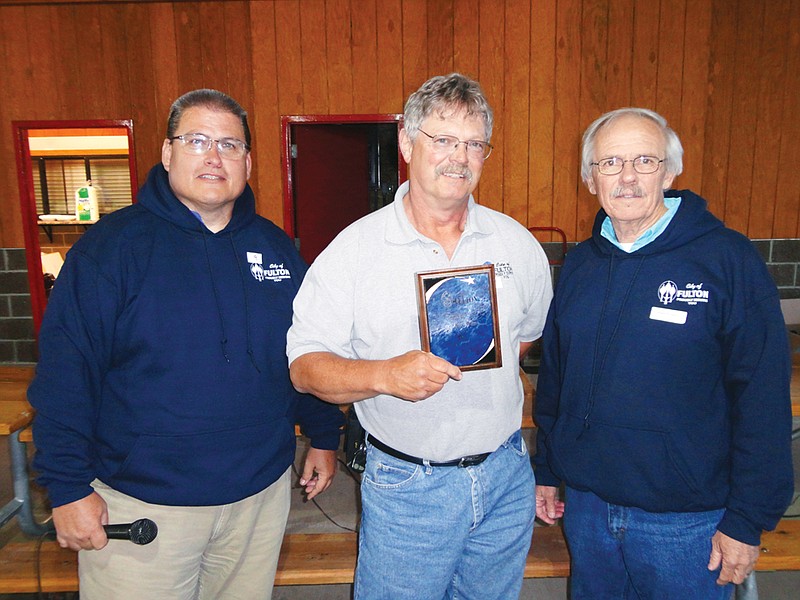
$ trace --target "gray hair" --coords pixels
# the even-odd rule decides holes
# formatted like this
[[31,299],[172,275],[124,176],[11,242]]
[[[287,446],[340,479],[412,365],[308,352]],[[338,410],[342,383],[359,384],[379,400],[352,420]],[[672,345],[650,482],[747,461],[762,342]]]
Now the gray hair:
[[448,75],[432,77],[427,81],[415,92],[410,95],[405,105],[404,114],[404,127],[412,143],[416,138],[422,122],[435,112],[440,115],[449,110],[458,111],[465,110],[468,116],[480,116],[484,122],[486,141],[490,141],[493,127],[493,112],[478,83],[459,73],[452,73]]
[[185,111],[194,107],[201,107],[216,111],[229,113],[239,118],[243,128],[245,137],[244,141],[249,148],[251,144],[251,135],[247,119],[247,113],[239,103],[228,95],[213,89],[198,89],[186,93],[173,102],[171,107],[168,120],[166,138],[174,137],[179,123]]
[[605,113],[591,124],[584,133],[582,138],[581,175],[583,181],[588,181],[591,177],[591,163],[594,157],[594,148],[596,137],[602,129],[622,117],[631,116],[647,119],[655,123],[661,130],[665,140],[665,169],[676,176],[680,175],[683,169],[682,161],[683,149],[677,134],[668,125],[666,119],[654,111],[645,108],[627,107]]

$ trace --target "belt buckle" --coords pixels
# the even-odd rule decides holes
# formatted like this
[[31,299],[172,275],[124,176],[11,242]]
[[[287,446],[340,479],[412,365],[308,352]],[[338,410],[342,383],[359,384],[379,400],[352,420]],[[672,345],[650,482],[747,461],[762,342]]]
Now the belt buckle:
[[472,455],[468,456],[465,456],[460,459],[457,465],[460,468],[470,467],[475,466],[482,463],[485,458],[485,455]]

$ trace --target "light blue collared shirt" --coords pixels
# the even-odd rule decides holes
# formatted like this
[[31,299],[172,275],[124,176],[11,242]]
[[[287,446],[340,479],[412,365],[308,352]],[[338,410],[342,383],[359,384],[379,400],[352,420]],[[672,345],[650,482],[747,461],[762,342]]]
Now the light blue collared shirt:
[[643,247],[653,241],[664,231],[671,221],[677,211],[681,201],[681,197],[665,197],[664,201],[667,211],[654,225],[649,228],[641,235],[627,248],[628,244],[623,245],[618,239],[614,230],[610,217],[606,217],[601,226],[601,235],[623,251],[631,253]]

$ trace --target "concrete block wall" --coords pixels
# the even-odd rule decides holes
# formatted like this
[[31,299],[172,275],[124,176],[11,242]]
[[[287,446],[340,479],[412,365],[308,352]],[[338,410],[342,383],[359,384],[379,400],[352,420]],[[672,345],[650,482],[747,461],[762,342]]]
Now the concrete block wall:
[[6,248],[0,250],[0,363],[36,363],[37,357],[27,273],[25,249]]
[[800,298],[800,239],[773,239],[771,240],[755,240],[754,243],[767,264],[768,269],[779,290],[781,299]]

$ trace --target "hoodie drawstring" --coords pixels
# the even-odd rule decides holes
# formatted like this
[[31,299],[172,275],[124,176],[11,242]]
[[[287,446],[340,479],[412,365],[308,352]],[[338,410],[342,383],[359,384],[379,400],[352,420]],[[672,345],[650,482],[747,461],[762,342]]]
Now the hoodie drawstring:
[[[255,356],[252,344],[251,327],[251,318],[247,293],[247,288],[243,270],[238,251],[232,232],[228,232],[228,238],[234,254],[242,286],[242,291],[244,300],[246,339],[246,350],[252,364],[257,372],[261,372],[256,362]],[[223,315],[217,286],[212,267],[208,245],[207,236],[204,230],[203,238],[205,253],[216,306],[222,334],[222,338],[220,341],[223,355],[227,363],[230,363],[230,359],[227,353],[227,343],[228,343]]]
[[240,259],[237,247],[232,233],[229,233],[230,242],[233,249],[242,284],[244,299],[245,317],[246,339],[246,350],[254,367],[257,372],[261,372],[256,362],[252,345],[250,313],[245,276]]
[[230,364],[230,359],[227,353],[227,338],[224,319],[221,308],[218,290],[214,276],[210,256],[207,239],[207,235],[205,231],[203,231],[202,236],[208,269],[219,320],[221,329],[222,337],[220,341],[222,352],[226,362]]

